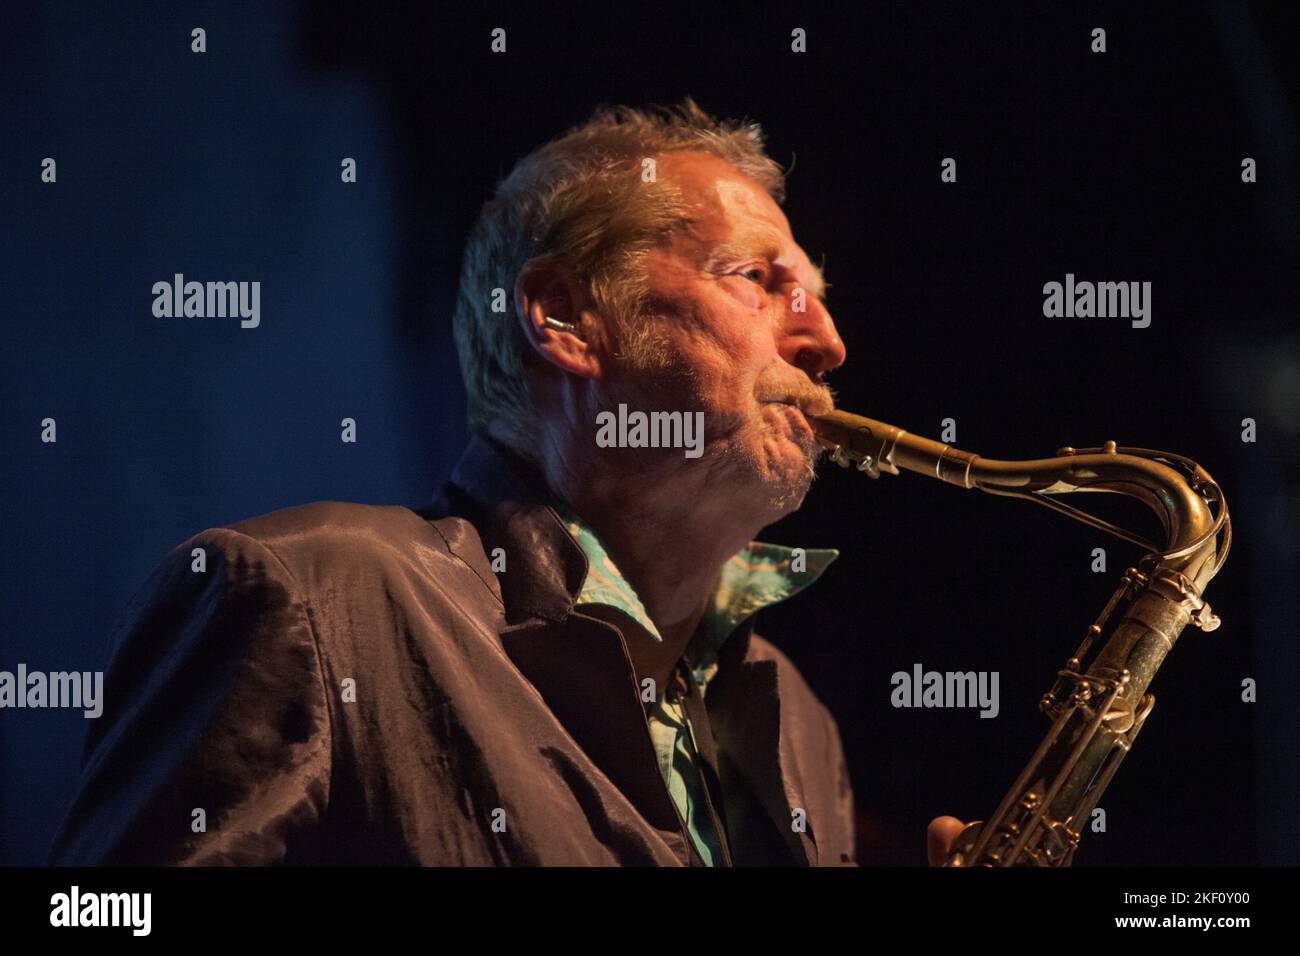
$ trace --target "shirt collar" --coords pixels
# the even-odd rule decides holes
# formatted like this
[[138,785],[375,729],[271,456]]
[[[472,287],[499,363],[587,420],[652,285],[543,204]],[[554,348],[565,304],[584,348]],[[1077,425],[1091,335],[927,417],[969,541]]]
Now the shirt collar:
[[[701,688],[705,687],[716,671],[719,649],[744,621],[758,611],[790,598],[816,581],[840,552],[836,549],[801,549],[753,540],[724,563],[717,584],[699,626],[687,649],[687,659]],[[631,584],[622,575],[595,532],[562,501],[552,500],[551,505],[588,559],[588,572],[575,603],[609,605],[628,615],[657,641],[663,640]]]

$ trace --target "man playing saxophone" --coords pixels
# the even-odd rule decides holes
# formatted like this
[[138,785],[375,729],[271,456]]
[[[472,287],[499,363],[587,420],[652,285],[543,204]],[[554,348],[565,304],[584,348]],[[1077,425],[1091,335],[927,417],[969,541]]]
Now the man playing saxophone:
[[[756,542],[760,530],[802,506],[821,453],[808,418],[834,408],[826,378],[847,356],[824,298],[824,277],[795,240],[783,211],[783,171],[765,154],[758,126],[714,120],[690,100],[668,111],[609,108],[521,160],[484,207],[466,245],[454,335],[468,396],[471,444],[432,504],[422,510],[325,502],[288,509],[197,534],[165,560],[119,629],[107,711],[89,739],[84,786],[52,850],[55,863],[418,863],[434,865],[840,865],[857,863],[852,793],[837,724],[786,656],[753,629],[756,612],[811,585],[837,552]],[[930,824],[928,853],[939,864],[961,823],[947,816]],[[685,454],[674,414],[703,414],[699,454]],[[596,441],[602,414],[629,412],[612,440]],[[208,554],[205,575],[188,573],[195,547]],[[191,808],[205,808],[206,830],[191,826]],[[158,665],[142,679],[138,662]]]

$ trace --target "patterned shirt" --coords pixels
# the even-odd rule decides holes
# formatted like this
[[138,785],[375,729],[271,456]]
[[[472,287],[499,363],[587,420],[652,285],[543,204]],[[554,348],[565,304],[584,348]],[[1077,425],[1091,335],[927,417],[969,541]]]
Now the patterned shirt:
[[[703,696],[717,669],[717,658],[724,643],[749,616],[799,592],[815,581],[839,554],[837,549],[794,549],[753,540],[724,563],[711,600],[686,650],[685,659]],[[710,866],[722,863],[721,844],[705,805],[704,786],[698,772],[693,734],[679,696],[657,692],[655,705],[647,718],[662,775],[701,856]],[[624,578],[595,533],[562,502],[551,503],[589,560],[589,573],[576,603],[608,605],[628,615],[658,641],[663,639],[631,585]]]

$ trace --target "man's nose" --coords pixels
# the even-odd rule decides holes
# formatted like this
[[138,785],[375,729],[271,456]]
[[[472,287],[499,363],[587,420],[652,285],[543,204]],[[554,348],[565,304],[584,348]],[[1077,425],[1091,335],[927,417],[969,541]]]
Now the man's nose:
[[842,365],[846,358],[846,348],[837,331],[829,311],[817,298],[809,296],[805,311],[787,310],[778,349],[784,360],[802,370],[815,380],[822,374]]

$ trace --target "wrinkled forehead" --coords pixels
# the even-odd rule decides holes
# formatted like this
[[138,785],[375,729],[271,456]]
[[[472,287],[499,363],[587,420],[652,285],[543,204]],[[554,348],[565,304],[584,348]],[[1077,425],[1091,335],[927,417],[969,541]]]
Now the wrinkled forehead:
[[683,199],[692,212],[678,232],[676,245],[682,253],[710,266],[727,260],[767,259],[796,273],[818,298],[824,297],[825,283],[820,269],[814,266],[794,238],[787,218],[780,207],[760,184],[720,158],[694,153],[690,154],[670,154],[662,158],[661,167],[680,189]]
[[680,191],[682,199],[690,209],[691,234],[702,241],[718,241],[726,238],[733,224],[754,220],[765,223],[779,233],[789,236],[789,224],[782,210],[760,184],[720,157],[696,152],[679,152],[663,155],[659,161],[660,169]]

